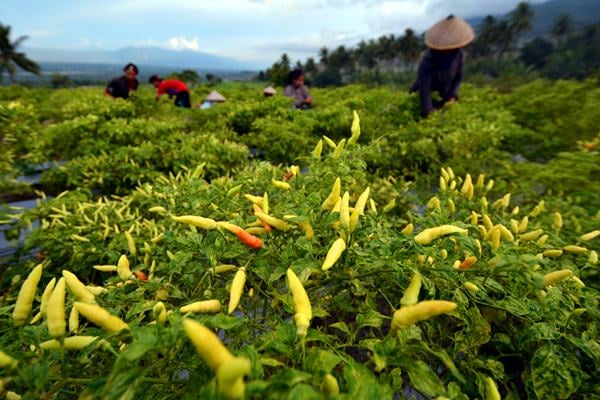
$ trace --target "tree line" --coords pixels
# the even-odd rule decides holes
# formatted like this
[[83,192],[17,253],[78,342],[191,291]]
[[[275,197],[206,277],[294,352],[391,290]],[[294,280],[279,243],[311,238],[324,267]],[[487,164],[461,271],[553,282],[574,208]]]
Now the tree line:
[[[569,14],[558,15],[547,35],[528,41],[523,36],[533,28],[534,11],[528,3],[521,2],[503,18],[487,15],[475,29],[477,34],[475,40],[466,50],[469,61],[469,72],[497,77],[503,70],[514,66],[516,61],[524,71],[538,70],[545,76],[552,78],[582,78],[597,72],[600,67],[600,24],[590,25],[579,31],[575,31],[573,19]],[[294,64],[286,52],[269,68],[259,73],[256,80],[272,82],[277,85],[285,85],[288,72],[295,67],[304,70],[307,80],[313,85],[321,87],[355,82],[370,83],[388,83],[395,76],[403,81],[414,75],[421,53],[425,50],[424,34],[419,35],[410,27],[401,35],[383,35],[376,39],[364,40],[352,47],[341,45],[333,49],[321,47],[316,58],[310,57],[303,62],[299,60]]]

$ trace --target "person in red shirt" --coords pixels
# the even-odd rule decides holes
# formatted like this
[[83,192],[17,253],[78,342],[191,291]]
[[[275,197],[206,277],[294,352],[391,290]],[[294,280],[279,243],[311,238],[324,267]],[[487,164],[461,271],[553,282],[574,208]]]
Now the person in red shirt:
[[156,100],[157,102],[162,94],[168,94],[171,99],[174,95],[175,97],[174,105],[177,107],[191,108],[189,90],[185,83],[179,80],[173,79],[162,79],[157,75],[150,76],[149,82],[157,89]]

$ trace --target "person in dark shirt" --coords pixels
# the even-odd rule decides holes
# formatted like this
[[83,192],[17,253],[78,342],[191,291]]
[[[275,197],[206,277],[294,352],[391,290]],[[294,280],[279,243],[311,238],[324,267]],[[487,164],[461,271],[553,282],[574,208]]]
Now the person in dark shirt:
[[[410,88],[410,93],[418,92],[421,100],[421,113],[423,117],[427,116],[436,108],[440,108],[447,103],[451,103],[459,99],[459,88],[463,77],[464,55],[462,48],[469,44],[475,37],[473,30],[470,25],[460,18],[451,15],[445,19],[437,23],[425,33],[425,43],[428,48],[425,52],[419,64],[417,79]],[[434,102],[431,95],[433,91],[438,92],[442,99]]]
[[179,80],[173,79],[162,80],[158,75],[154,75],[149,78],[149,82],[158,90],[155,98],[157,102],[162,94],[168,94],[170,99],[175,96],[174,103],[176,107],[191,108],[189,90],[185,83]]
[[138,83],[137,76],[139,72],[137,65],[130,63],[123,68],[124,75],[114,79],[109,82],[105,90],[105,95],[109,95],[115,98],[120,98],[127,99],[138,87]]

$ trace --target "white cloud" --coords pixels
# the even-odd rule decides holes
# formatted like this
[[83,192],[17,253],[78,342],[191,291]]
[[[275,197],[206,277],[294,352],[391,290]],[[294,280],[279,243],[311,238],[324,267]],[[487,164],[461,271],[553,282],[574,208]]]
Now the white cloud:
[[175,36],[177,37],[172,37],[168,39],[168,48],[175,50],[187,50],[200,51],[199,39],[197,37],[189,38],[189,39],[183,36]]

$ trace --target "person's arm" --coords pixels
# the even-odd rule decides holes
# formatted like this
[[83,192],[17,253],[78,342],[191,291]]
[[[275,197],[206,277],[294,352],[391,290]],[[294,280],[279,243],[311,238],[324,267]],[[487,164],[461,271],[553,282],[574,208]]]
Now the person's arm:
[[458,94],[461,83],[463,78],[464,60],[464,56],[461,50],[459,57],[456,73],[453,80],[451,88],[449,92],[449,97],[446,99],[447,101],[458,100]]
[[105,89],[104,94],[106,96],[112,96],[114,89],[115,80],[113,78],[107,85]]
[[130,95],[134,93],[138,88],[139,84],[138,80],[136,79],[133,85],[133,87],[129,92]]
[[311,96],[310,96],[307,88],[305,87],[307,86],[303,86],[302,89],[302,93],[303,97],[302,104],[311,105],[313,100]]
[[164,81],[160,83],[157,89],[156,95],[155,98],[156,101],[159,101],[160,96],[162,96],[165,92],[165,88]]
[[431,95],[431,81],[432,81],[430,68],[424,63],[419,66],[418,76],[419,90],[421,102],[421,116],[426,117],[433,111],[433,107]]

